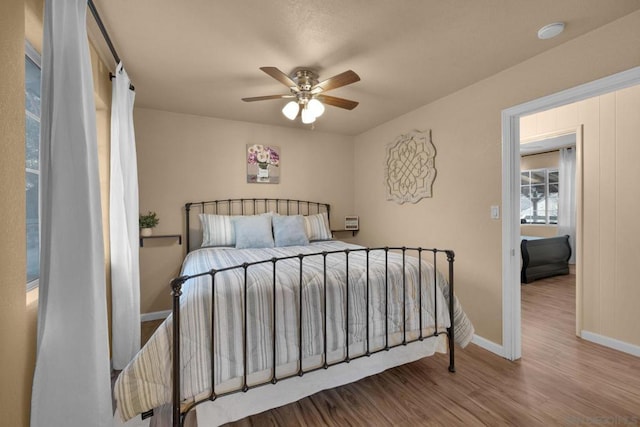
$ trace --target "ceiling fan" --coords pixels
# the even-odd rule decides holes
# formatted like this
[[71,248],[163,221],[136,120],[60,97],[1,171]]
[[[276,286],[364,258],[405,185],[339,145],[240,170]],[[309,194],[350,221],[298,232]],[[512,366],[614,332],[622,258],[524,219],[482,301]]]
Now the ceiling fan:
[[354,83],[360,80],[359,76],[351,70],[346,71],[323,81],[319,82],[317,74],[310,69],[297,69],[291,77],[287,75],[275,67],[261,67],[260,69],[289,88],[291,94],[279,95],[271,95],[245,98],[241,100],[248,102],[277,99],[294,99],[285,105],[281,112],[289,119],[293,120],[300,115],[303,123],[307,124],[312,123],[324,112],[324,104],[350,110],[354,109],[359,102],[323,94],[324,92]]

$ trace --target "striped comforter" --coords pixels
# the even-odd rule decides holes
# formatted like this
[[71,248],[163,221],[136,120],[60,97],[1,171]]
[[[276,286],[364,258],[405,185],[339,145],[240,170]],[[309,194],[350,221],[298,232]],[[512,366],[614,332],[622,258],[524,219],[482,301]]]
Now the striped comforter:
[[[386,271],[384,250],[371,250],[369,254],[369,309],[366,303],[367,264],[365,251],[349,252],[348,259],[344,252],[326,255],[326,331],[324,313],[325,284],[323,251],[354,250],[362,247],[335,241],[294,247],[259,249],[208,248],[191,252],[184,261],[183,274],[192,275],[211,270],[292,255],[314,253],[319,255],[276,262],[275,340],[277,372],[279,378],[296,372],[299,365],[299,322],[300,280],[302,275],[302,367],[308,369],[323,363],[324,337],[326,333],[328,363],[344,359],[348,348],[350,358],[366,352],[367,332],[367,315],[369,319],[369,347],[371,351],[390,345],[417,338],[421,323],[423,335],[432,335],[435,329],[443,331],[450,326],[447,301],[448,283],[437,270],[434,274],[432,265],[407,255],[403,274],[403,256],[389,251]],[[171,351],[172,322],[170,316],[158,329],[149,341],[118,377],[114,391],[118,410],[124,421],[142,412],[171,402]],[[211,390],[211,317],[212,282],[209,275],[185,282],[181,299],[181,353],[182,373],[181,396],[188,401]],[[243,328],[244,322],[244,267],[216,274],[214,297],[214,380],[216,393],[243,386],[240,380],[244,372]],[[248,384],[269,380],[273,364],[273,261],[250,266],[246,269],[247,285],[247,366]],[[454,304],[455,339],[463,347],[472,339],[473,327],[456,300]],[[390,279],[385,299],[385,274]],[[422,315],[418,308],[422,300]],[[433,287],[434,277],[438,286]]]

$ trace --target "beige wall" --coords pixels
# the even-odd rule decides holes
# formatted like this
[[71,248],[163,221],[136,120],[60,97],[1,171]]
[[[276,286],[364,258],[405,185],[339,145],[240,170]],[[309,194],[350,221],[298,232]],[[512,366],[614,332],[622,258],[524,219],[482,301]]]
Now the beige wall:
[[637,285],[635,263],[640,256],[637,238],[640,234],[640,226],[636,214],[640,209],[637,184],[640,180],[640,170],[637,166],[637,161],[640,157],[640,85],[631,88],[579,102],[528,117],[526,128],[530,129],[532,123],[548,123],[543,132],[557,132],[561,129],[583,127],[584,170],[583,279],[583,329],[588,331],[640,346],[640,312],[635,307],[640,299],[640,289]]
[[3,425],[27,426],[32,371],[33,367],[29,360],[32,356],[28,348],[27,335],[25,295],[26,277],[25,208],[25,174],[24,47],[25,9],[23,0],[5,0],[0,3],[0,50],[2,57],[0,64],[0,139],[0,156],[2,164],[0,171],[0,196],[2,203],[0,222],[1,229],[0,250],[2,257],[0,264],[0,281],[2,285],[2,296],[0,300],[0,336],[2,341],[0,348],[0,410]]
[[[355,150],[355,213],[361,216],[360,241],[365,244],[401,243],[453,248],[456,252],[456,291],[475,326],[477,334],[496,343],[502,343],[501,221],[490,220],[490,206],[501,203],[501,113],[503,109],[640,65],[640,11],[623,18],[441,99],[379,126],[356,137]],[[438,150],[435,162],[438,174],[434,184],[433,197],[412,205],[400,205],[385,201],[383,184],[385,146],[401,134],[416,129],[433,129],[433,142]]]
[[520,120],[520,139],[522,143],[548,138],[569,133],[574,133],[576,130],[576,120],[578,112],[577,103],[573,103],[561,107],[522,117]]
[[[332,207],[332,227],[343,228],[343,216],[353,214],[353,138],[334,134],[210,118],[138,108],[134,111],[139,176],[140,212],[156,211],[161,221],[153,233],[160,234],[184,234],[183,207],[185,202],[243,197],[259,197],[300,199],[330,203]],[[174,240],[145,240],[145,246],[140,249],[141,277],[141,313],[148,313],[170,309],[169,280],[178,274],[184,254],[184,246],[178,246]],[[279,146],[281,150],[280,184],[246,184],[245,145],[256,143]]]
[[[475,324],[480,336],[501,343],[501,305],[500,222],[489,220],[489,205],[500,203],[500,111],[508,107],[639,65],[640,11],[442,99],[382,125],[353,139],[341,136],[137,109],[136,120],[140,168],[141,210],[154,209],[161,215],[160,232],[181,232],[180,206],[189,199],[239,196],[309,198],[333,203],[335,225],[344,214],[358,214],[361,218],[360,242],[367,244],[386,243],[422,244],[456,249],[457,255],[457,292]],[[2,223],[1,271],[3,295],[0,301],[1,358],[0,412],[3,424],[27,427],[34,354],[35,304],[25,310],[24,173],[24,57],[25,1],[5,0],[0,3],[0,70],[0,112],[2,119],[1,169]],[[628,240],[639,233],[631,218],[635,211],[630,193],[635,182],[620,174],[621,169],[639,170],[631,162],[638,157],[637,146],[625,139],[613,153],[602,147],[602,162],[616,163],[616,173],[596,182],[584,181],[595,190],[585,195],[585,207],[594,206],[584,221],[597,221],[601,228],[584,237],[600,241],[584,253],[597,260],[588,272],[598,284],[607,282],[610,273],[629,275],[630,261],[638,258],[637,249],[624,253],[607,251],[613,238],[625,248],[634,248]],[[384,145],[414,128],[433,129],[438,173],[434,186],[434,197],[414,205],[399,206],[385,201],[382,184]],[[168,309],[167,277],[178,270],[183,247],[162,246],[140,250],[143,273],[143,312]],[[256,142],[281,145],[283,153],[282,184],[272,186],[244,184],[243,145]],[[635,308],[624,310],[638,300],[637,296],[621,302],[614,314],[604,309],[597,319],[585,321],[585,329],[609,331],[609,321],[636,325]],[[602,128],[598,132],[623,134],[638,124],[626,120]],[[615,221],[609,221],[610,210],[600,212],[601,202],[615,196],[616,202]],[[585,295],[585,305],[596,305],[598,294]],[[637,101],[624,97],[614,102],[625,107]],[[629,331],[620,335],[622,340],[638,343]],[[594,104],[585,114],[598,114]],[[594,159],[585,155],[586,163]]]
[[555,151],[523,156],[521,156],[520,166],[521,170],[530,170],[548,168],[558,168],[560,156],[559,155],[559,151]]
[[520,225],[520,232],[522,236],[527,236],[542,237],[544,238],[549,237],[553,237],[557,236],[557,226],[537,225]]
[[[520,168],[522,170],[530,170],[548,168],[559,168],[559,151],[550,152],[524,156],[521,157]],[[557,226],[553,225],[521,225],[521,235],[543,237],[553,237],[557,235]]]

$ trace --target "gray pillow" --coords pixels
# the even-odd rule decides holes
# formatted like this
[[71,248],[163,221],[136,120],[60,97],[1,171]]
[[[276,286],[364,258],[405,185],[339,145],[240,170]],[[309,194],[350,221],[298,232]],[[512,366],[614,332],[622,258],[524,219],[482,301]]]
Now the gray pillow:
[[305,221],[301,215],[293,215],[291,216],[273,216],[272,219],[275,242],[275,247],[292,246],[304,246],[309,244],[305,229]]
[[242,249],[245,248],[269,248],[274,247],[274,242],[271,229],[271,218],[268,216],[238,216],[233,219],[236,242],[236,248]]

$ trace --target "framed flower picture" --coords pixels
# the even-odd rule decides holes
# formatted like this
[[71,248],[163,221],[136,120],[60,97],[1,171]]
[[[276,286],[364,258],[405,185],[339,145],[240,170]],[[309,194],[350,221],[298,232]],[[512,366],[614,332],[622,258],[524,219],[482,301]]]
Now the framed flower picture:
[[257,144],[247,145],[246,151],[247,167],[247,183],[259,183],[278,184],[280,179],[280,147],[274,146],[269,146]]

